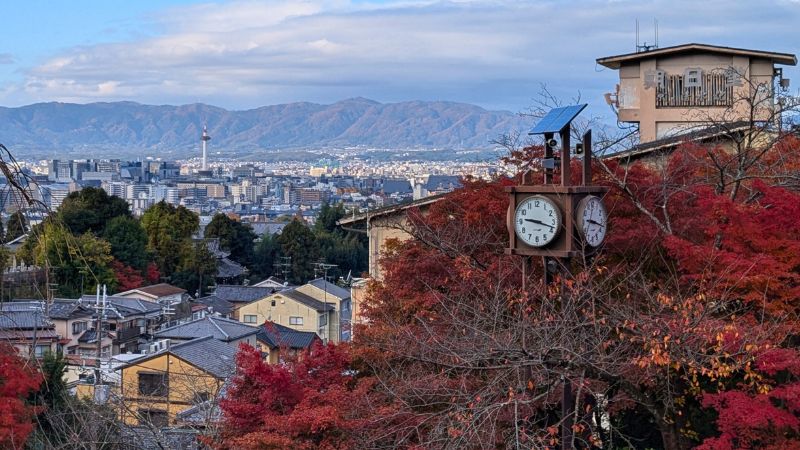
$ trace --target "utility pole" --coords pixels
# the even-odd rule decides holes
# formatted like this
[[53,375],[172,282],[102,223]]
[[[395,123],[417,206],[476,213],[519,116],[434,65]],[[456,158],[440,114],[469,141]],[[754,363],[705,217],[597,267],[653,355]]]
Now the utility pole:
[[[323,276],[324,304],[326,308],[328,304],[327,299],[328,270],[339,266],[335,264],[328,264],[323,261],[321,261],[315,264],[315,276],[319,277],[320,272]],[[327,323],[328,333],[328,341],[330,342],[332,335],[332,330],[331,317],[328,317]],[[328,311],[325,311],[326,315],[328,314]]]
[[96,343],[95,383],[96,389],[101,383],[101,365],[102,343],[102,336],[103,322],[105,319],[107,302],[106,285],[103,285],[102,292],[102,300],[101,297],[101,290],[100,285],[97,285],[96,292],[96,300],[94,308],[96,312],[96,323],[95,327]]

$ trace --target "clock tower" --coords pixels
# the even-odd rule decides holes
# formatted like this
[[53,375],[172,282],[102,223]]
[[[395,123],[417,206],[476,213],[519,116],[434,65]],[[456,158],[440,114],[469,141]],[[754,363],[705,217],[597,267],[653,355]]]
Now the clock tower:
[[[602,198],[608,188],[591,185],[591,171],[592,149],[591,130],[586,132],[574,150],[576,155],[582,155],[581,182],[577,185],[572,185],[571,168],[572,149],[570,142],[573,120],[588,105],[583,104],[551,109],[528,134],[544,136],[545,157],[540,161],[544,176],[543,184],[533,184],[529,173],[523,174],[522,184],[505,188],[510,198],[507,219],[509,243],[506,253],[528,257],[542,256],[547,269],[549,260],[564,260],[571,257],[593,253],[602,245],[607,233],[607,215]],[[560,175],[559,184],[554,183],[554,174]]]

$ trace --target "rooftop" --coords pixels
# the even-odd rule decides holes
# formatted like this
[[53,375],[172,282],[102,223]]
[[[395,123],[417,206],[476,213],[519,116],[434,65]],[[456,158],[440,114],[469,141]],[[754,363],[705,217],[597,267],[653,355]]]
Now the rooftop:
[[219,298],[232,303],[247,303],[264,298],[272,294],[275,290],[274,288],[268,287],[245,286],[233,285],[217,285],[216,289],[213,295]]
[[181,288],[165,283],[161,283],[126,291],[118,295],[123,295],[135,292],[139,292],[147,295],[156,298],[185,293],[187,291]]
[[351,297],[350,291],[339,286],[335,284],[329,282],[321,278],[316,279],[312,280],[307,283],[336,297],[343,300]]
[[596,60],[597,64],[613,69],[619,69],[623,63],[632,62],[655,57],[671,56],[683,54],[700,53],[708,53],[721,54],[735,56],[743,56],[768,59],[777,64],[789,65],[793,66],[797,64],[797,57],[793,54],[737,48],[695,43],[690,43],[686,44],[659,48],[647,51],[630,53],[599,58]]
[[280,291],[277,295],[282,295],[317,311],[330,311],[335,310],[334,304],[325,303],[314,298],[295,289]]
[[210,336],[206,336],[183,343],[171,345],[161,351],[132,360],[122,368],[132,366],[167,353],[173,354],[196,367],[218,378],[227,378],[234,374],[236,349],[229,345]]
[[211,336],[220,341],[229,342],[254,334],[258,332],[258,328],[244,324],[234,320],[212,316],[209,316],[189,322],[174,326],[154,333],[154,337],[158,339],[192,339],[207,336]]
[[258,329],[257,339],[272,347],[286,347],[292,349],[303,349],[310,348],[315,341],[322,341],[316,333],[300,331],[268,321]]

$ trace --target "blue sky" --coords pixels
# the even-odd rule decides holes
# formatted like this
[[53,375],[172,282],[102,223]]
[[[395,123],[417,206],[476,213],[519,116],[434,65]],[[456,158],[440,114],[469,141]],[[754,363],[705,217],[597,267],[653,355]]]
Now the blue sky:
[[[0,47],[0,106],[16,106],[45,101],[86,102],[128,100],[154,104],[208,103],[231,109],[245,109],[271,104],[298,101],[329,103],[359,95],[385,102],[412,100],[448,100],[474,103],[492,109],[520,111],[529,106],[543,82],[558,96],[568,98],[578,93],[598,111],[605,111],[602,94],[613,89],[617,73],[595,66],[595,58],[633,51],[635,19],[640,19],[642,40],[652,41],[652,19],[658,18],[661,46],[697,42],[796,53],[800,53],[800,0],[733,1],[657,0],[648,1],[600,0],[571,1],[433,0],[367,1],[329,0],[281,1],[100,0],[48,1],[6,1]],[[797,68],[788,68],[785,75],[793,79],[793,91],[800,85]]]

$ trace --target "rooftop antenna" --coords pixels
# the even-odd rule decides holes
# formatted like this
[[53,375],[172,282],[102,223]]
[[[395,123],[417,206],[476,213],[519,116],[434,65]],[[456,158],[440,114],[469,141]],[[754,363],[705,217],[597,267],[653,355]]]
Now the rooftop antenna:
[[650,51],[658,48],[658,22],[654,17],[654,44],[648,44],[646,41],[640,42],[639,20],[637,18],[635,27],[636,31],[636,53]]

